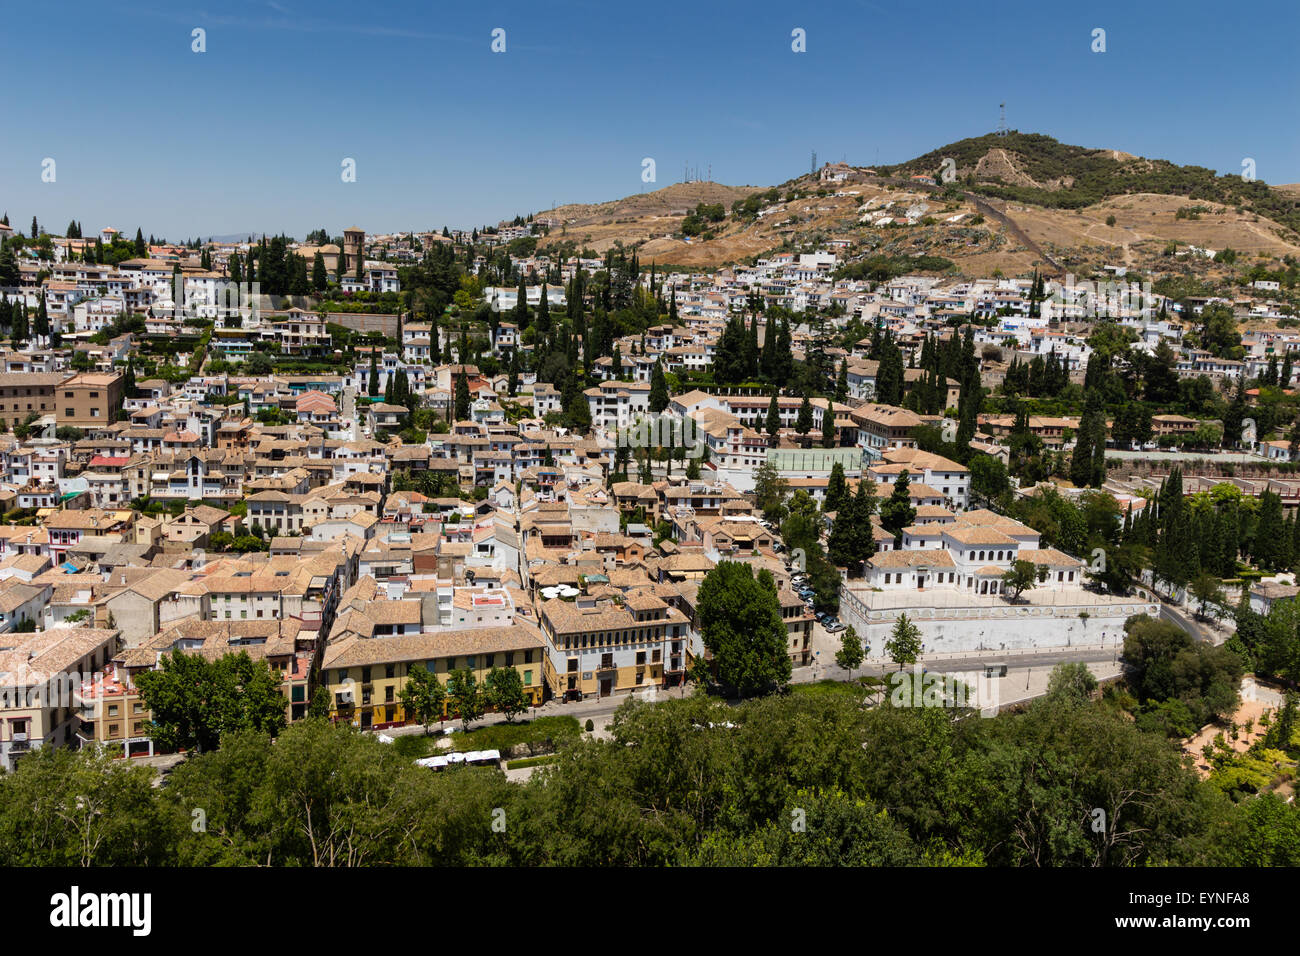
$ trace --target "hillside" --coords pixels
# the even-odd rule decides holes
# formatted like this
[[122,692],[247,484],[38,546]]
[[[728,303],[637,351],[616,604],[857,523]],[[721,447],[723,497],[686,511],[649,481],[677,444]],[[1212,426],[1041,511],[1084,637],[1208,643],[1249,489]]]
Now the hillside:
[[[931,255],[952,260],[955,270],[969,275],[1022,274],[1036,267],[1055,273],[1121,263],[1138,270],[1209,272],[1216,267],[1207,259],[1174,258],[1169,248],[1192,246],[1272,259],[1300,253],[1300,185],[1277,186],[1114,150],[1067,145],[1043,135],[1014,132],[963,139],[897,165],[851,169],[843,181],[827,182],[806,174],[772,189],[698,182],[681,184],[599,205],[568,205],[544,213],[564,223],[540,245],[566,244],[603,251],[618,241],[639,247],[642,260],[698,268],[714,268],[782,249],[799,250],[829,239],[846,239],[860,256]],[[693,236],[682,235],[688,212],[699,204],[722,206],[727,215]],[[956,179],[949,185],[929,186],[910,179],[921,174],[940,180],[945,158],[956,163]]]

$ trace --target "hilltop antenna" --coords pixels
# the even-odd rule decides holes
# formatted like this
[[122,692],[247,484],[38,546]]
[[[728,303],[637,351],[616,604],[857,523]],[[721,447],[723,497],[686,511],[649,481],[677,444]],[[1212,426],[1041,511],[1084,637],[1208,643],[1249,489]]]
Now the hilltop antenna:
[[999,125],[997,131],[997,135],[1000,137],[1004,137],[1008,135],[1008,131],[1006,123],[1005,112],[1005,102],[1001,102],[1000,106]]
[[711,166],[711,162],[708,165],[708,177],[706,181],[711,183],[712,181]]
[[812,150],[811,154],[811,158],[810,173],[815,173],[817,169],[817,158],[815,150]]

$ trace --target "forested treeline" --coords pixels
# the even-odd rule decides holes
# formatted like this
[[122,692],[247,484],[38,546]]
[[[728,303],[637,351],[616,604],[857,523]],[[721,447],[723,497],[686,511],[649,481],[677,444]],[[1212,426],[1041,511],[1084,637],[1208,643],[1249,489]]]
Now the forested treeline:
[[[1176,746],[1159,734],[1145,732],[1110,703],[1090,699],[1069,674],[1058,671],[1048,696],[1020,713],[956,721],[949,709],[864,706],[865,689],[843,684],[838,692],[765,697],[732,707],[704,696],[650,705],[630,700],[615,716],[612,741],[587,740],[568,749],[525,784],[510,784],[499,771],[470,768],[436,773],[417,766],[371,736],[313,719],[291,726],[275,741],[251,732],[226,735],[219,750],[187,758],[158,789],[147,768],[71,751],[38,751],[0,780],[0,862],[9,865],[1006,865],[1259,865],[1300,863],[1300,811],[1269,795],[1236,803],[1185,765]],[[1099,834],[1090,827],[1096,807],[1106,810],[1107,827]]]

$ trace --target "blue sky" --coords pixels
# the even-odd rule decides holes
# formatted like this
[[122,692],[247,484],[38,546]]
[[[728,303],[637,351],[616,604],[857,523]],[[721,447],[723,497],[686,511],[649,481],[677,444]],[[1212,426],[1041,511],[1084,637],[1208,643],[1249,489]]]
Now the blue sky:
[[[1300,182],[1294,42],[1300,11],[1294,3],[1122,2],[1059,5],[1002,0],[981,3],[825,2],[800,10],[788,3],[489,2],[282,0],[147,0],[17,4],[0,7],[0,57],[7,78],[0,157],[0,205],[23,230],[34,215],[58,232],[74,217],[89,231],[110,225],[176,239],[249,230],[304,235],[310,228],[358,225],[370,231],[482,224],[566,202],[601,202],[677,182],[687,161],[728,184],[774,185],[808,170],[810,155],[862,165],[901,161],[954,140],[994,130],[1002,100],[1010,127],[1082,145],[1113,148],[1236,173],[1249,156],[1266,182]],[[641,183],[642,158],[656,159],[657,183]],[[191,29],[206,29],[206,53],[191,52]],[[341,182],[342,159],[356,159],[356,183]],[[1093,28],[1106,29],[1106,53],[1091,52]],[[40,181],[45,157],[57,161],[57,182]],[[807,53],[790,50],[794,28],[806,30]],[[506,53],[490,51],[494,28],[506,30]]]

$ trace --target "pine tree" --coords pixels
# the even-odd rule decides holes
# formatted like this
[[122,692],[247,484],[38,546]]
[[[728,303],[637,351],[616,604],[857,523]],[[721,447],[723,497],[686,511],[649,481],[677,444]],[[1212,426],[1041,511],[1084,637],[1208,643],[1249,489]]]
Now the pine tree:
[[376,350],[373,346],[370,351],[370,359],[367,386],[367,393],[371,398],[379,395]]

